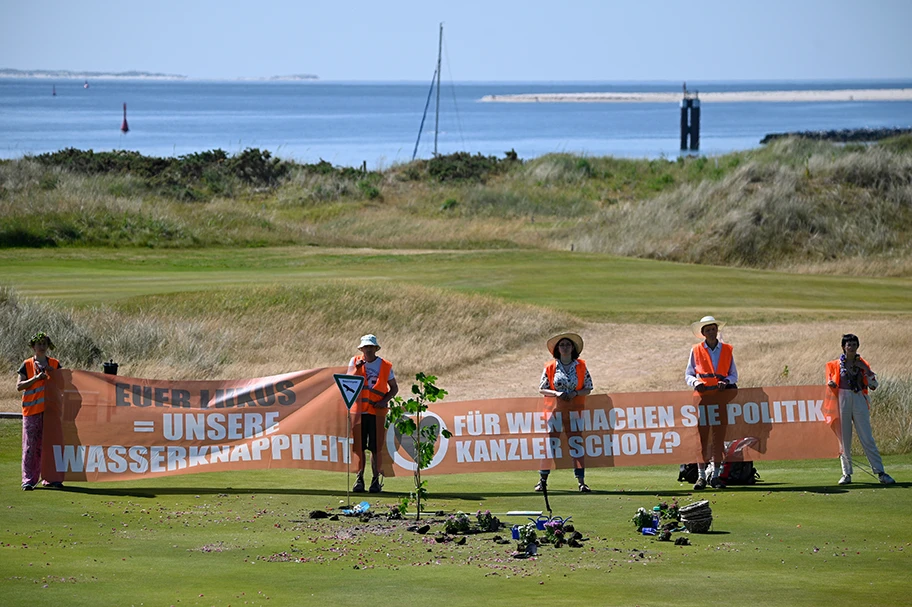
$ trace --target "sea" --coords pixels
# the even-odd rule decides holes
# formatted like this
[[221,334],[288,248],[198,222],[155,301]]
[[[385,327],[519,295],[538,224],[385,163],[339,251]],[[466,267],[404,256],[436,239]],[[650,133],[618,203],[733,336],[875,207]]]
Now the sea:
[[[676,158],[680,153],[680,109],[677,103],[492,103],[479,101],[486,95],[591,92],[681,92],[679,82],[579,82],[441,83],[439,91],[428,82],[214,81],[177,80],[1,78],[0,83],[0,158],[17,158],[71,148],[100,151],[131,150],[154,156],[178,156],[219,148],[231,154],[255,147],[304,164],[325,160],[337,166],[368,166],[371,170],[434,155],[461,151],[501,157],[511,149],[525,160],[552,153],[643,158]],[[912,126],[912,101],[852,102],[754,102],[704,103],[701,108],[700,153],[709,156],[758,147],[765,134],[797,131]],[[688,90],[704,92],[894,88],[912,88],[912,81],[687,82]],[[129,132],[121,133],[125,103]]]

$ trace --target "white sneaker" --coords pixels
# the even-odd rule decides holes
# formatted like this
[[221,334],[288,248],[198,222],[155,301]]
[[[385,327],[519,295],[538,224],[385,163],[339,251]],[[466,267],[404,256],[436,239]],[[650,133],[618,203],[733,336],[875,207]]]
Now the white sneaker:
[[879,474],[879,479],[882,484],[887,485],[894,484],[895,480],[891,476],[884,472]]
[[838,482],[839,485],[844,485],[851,484],[852,480],[850,475],[843,475]]

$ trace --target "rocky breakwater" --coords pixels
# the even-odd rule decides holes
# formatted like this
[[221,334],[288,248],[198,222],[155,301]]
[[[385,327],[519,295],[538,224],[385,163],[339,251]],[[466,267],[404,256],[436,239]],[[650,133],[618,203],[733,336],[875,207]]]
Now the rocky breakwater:
[[759,141],[762,145],[778,139],[790,137],[837,142],[870,142],[912,133],[912,128],[860,128],[854,129],[807,131],[768,134]]

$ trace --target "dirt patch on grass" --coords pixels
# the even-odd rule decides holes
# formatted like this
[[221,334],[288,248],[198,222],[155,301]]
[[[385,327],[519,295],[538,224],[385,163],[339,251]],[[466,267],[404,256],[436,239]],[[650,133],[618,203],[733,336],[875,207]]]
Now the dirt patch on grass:
[[[906,361],[908,345],[912,340],[912,322],[891,319],[865,321],[748,325],[730,324],[723,328],[723,339],[734,346],[741,386],[801,385],[823,383],[825,362],[840,355],[840,335],[849,332],[859,335],[862,343],[860,351],[880,376],[904,376],[908,374]],[[586,341],[582,358],[586,359],[596,393],[686,390],[684,372],[692,345],[698,341],[687,326],[644,325],[593,323],[577,329]],[[449,391],[448,400],[465,400],[537,396],[543,366],[550,358],[543,339],[540,343],[530,343],[520,349],[494,353],[483,361],[463,368],[440,379],[439,384]]]

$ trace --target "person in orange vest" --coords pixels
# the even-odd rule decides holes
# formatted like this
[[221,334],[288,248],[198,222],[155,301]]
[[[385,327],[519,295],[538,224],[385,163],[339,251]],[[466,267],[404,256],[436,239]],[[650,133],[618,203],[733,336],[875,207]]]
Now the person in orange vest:
[[[733,356],[733,347],[721,341],[720,330],[725,323],[718,321],[712,316],[704,316],[701,320],[691,325],[694,335],[704,341],[693,346],[685,372],[685,380],[688,386],[694,390],[695,399],[711,401],[718,400],[719,390],[737,389],[738,372]],[[708,480],[713,488],[724,488],[725,484],[720,477],[722,462],[724,428],[718,427],[707,429],[701,426],[701,439],[704,443],[709,442],[711,447],[712,475],[710,479],[705,478],[708,461],[698,462],[698,477],[693,489],[704,490]]]
[[853,470],[851,455],[852,429],[854,423],[861,445],[874,473],[878,475],[879,481],[884,485],[895,484],[894,479],[884,471],[883,462],[873,436],[870,419],[868,389],[877,390],[878,384],[876,376],[867,362],[858,355],[859,339],[855,334],[844,334],[841,341],[843,353],[839,358],[826,363],[826,381],[831,396],[837,397],[840,425],[840,456],[842,475],[837,484],[843,485],[851,483]]
[[376,335],[369,334],[362,336],[358,349],[362,353],[353,357],[349,364],[348,374],[364,376],[364,382],[360,396],[351,409],[354,442],[353,449],[358,466],[356,481],[352,489],[357,494],[365,491],[364,474],[366,466],[365,450],[371,453],[372,480],[368,491],[372,493],[379,493],[383,487],[380,481],[380,466],[381,454],[384,441],[386,413],[390,402],[398,392],[398,385],[390,362],[376,355],[380,348]]
[[[545,414],[558,410],[582,409],[585,405],[585,397],[591,393],[593,386],[592,380],[584,360],[579,358],[584,344],[583,339],[577,333],[561,333],[548,340],[547,347],[553,359],[545,365],[540,382],[540,392],[545,398]],[[583,459],[574,459],[574,473],[578,482],[578,491],[586,493],[591,491],[585,480],[585,468]],[[540,479],[534,490],[541,491],[546,490],[550,469],[539,469]],[[565,415],[564,424],[570,424]]]
[[[46,333],[38,332],[30,339],[29,344],[35,354],[24,361],[18,371],[17,391],[23,392],[22,401],[23,428],[22,433],[22,490],[31,491],[37,486],[41,473],[42,447],[46,390],[50,374],[61,367],[58,360],[47,356],[48,351],[54,349],[53,343]],[[63,483],[43,480],[43,486],[53,488],[63,488]]]

